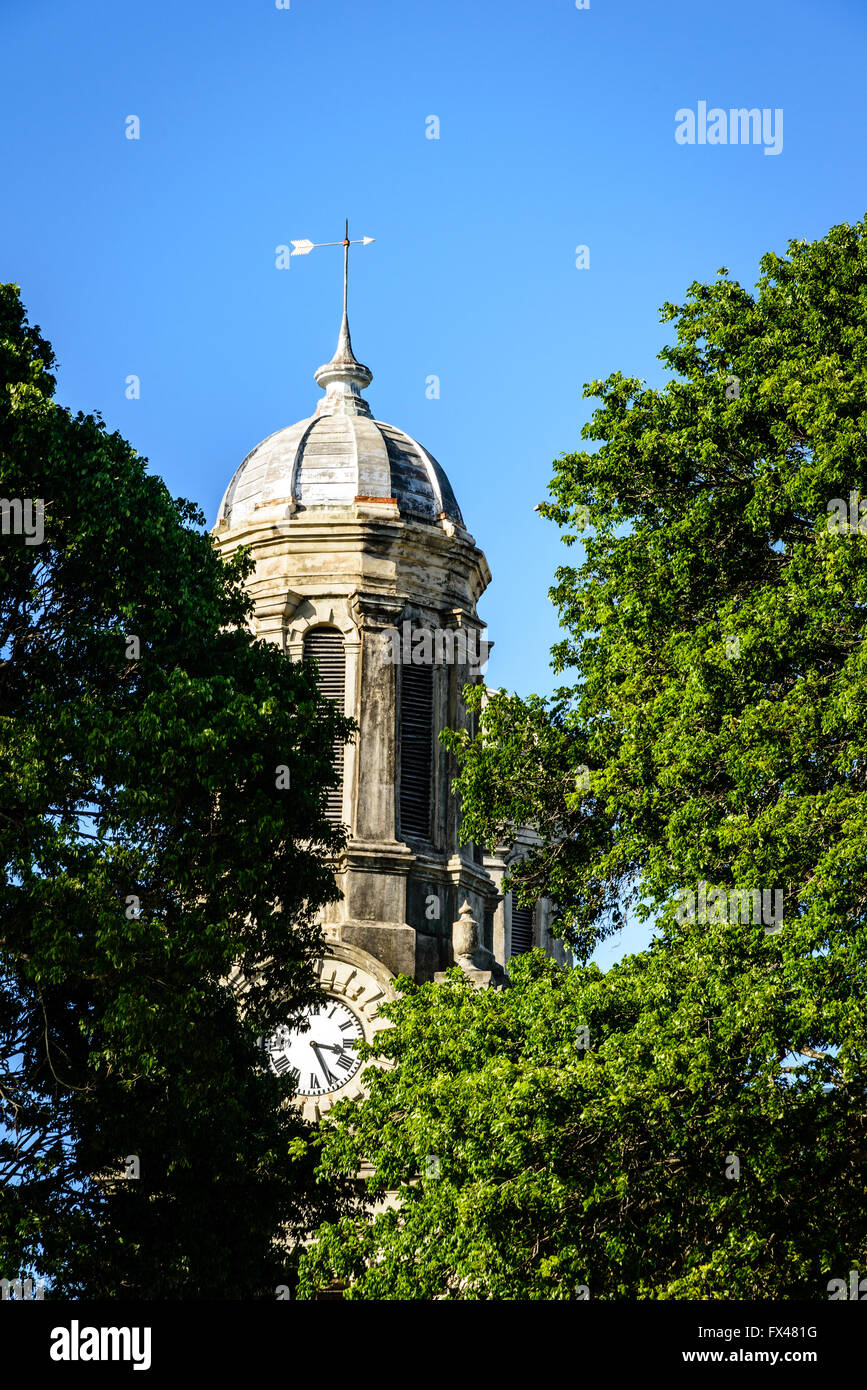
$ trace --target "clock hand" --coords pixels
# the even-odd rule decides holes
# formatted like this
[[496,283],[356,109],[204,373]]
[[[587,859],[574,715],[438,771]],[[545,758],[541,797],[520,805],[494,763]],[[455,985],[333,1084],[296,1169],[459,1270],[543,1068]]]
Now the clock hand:
[[328,1080],[338,1080],[329,1068],[326,1060],[321,1056],[320,1045],[311,1042],[311,1049],[315,1052],[317,1059],[327,1081]]

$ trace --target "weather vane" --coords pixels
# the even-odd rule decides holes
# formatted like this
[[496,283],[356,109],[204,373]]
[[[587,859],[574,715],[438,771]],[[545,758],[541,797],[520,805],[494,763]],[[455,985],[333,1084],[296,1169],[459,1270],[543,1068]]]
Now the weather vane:
[[348,231],[348,217],[345,222],[345,235],[343,241],[337,241],[325,243],[314,243],[307,239],[291,241],[292,250],[290,256],[309,254],[315,247],[343,245],[344,251],[344,288],[343,303],[344,315],[347,310],[348,267],[349,247],[353,244],[360,244],[366,246],[374,242],[375,238],[365,236],[350,242]]

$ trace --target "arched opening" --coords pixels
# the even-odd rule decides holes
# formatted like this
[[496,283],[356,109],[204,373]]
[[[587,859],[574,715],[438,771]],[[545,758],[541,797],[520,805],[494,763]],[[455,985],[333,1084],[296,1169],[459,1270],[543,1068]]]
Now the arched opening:
[[[317,627],[308,630],[304,635],[303,646],[303,660],[308,661],[315,660],[318,666],[318,686],[323,699],[332,700],[342,714],[345,708],[345,653],[342,633],[334,627]],[[344,747],[343,741],[336,740],[334,746],[334,764],[339,780],[338,785],[329,789],[326,814],[329,821],[336,825],[341,823],[343,815]]]

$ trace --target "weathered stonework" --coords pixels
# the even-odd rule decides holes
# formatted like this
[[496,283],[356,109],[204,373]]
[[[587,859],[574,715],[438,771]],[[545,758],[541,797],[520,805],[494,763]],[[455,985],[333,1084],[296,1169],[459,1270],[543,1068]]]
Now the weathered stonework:
[[345,655],[345,711],[360,726],[355,742],[345,747],[342,820],[351,828],[348,846],[336,869],[343,898],[322,913],[328,941],[381,962],[388,972],[429,980],[454,962],[452,925],[466,905],[478,931],[477,947],[501,970],[505,964],[509,933],[502,926],[499,859],[485,861],[475,846],[459,844],[459,807],[448,789],[457,769],[437,739],[441,729],[467,727],[468,717],[459,693],[466,683],[482,679],[467,663],[433,665],[432,833],[422,839],[403,832],[400,823],[400,688],[403,666],[383,659],[383,633],[409,620],[415,627],[483,629],[475,607],[491,579],[487,561],[466,528],[446,474],[422,446],[394,427],[375,421],[361,392],[373,375],[354,358],[345,316],[335,357],[315,375],[326,392],[313,416],[271,436],[249,454],[227,488],[214,532],[216,547],[227,557],[242,545],[249,547],[255,568],[247,583],[254,605],[253,630],[300,661],[307,630],[325,625],[341,631]]
[[[481,944],[479,926],[472,914],[469,902],[465,901],[462,905],[459,916],[452,925],[452,949],[455,963],[472,982],[476,988],[501,987],[508,982],[505,970],[496,960],[493,953]],[[445,972],[438,972],[434,977],[436,982],[443,982],[446,977]]]

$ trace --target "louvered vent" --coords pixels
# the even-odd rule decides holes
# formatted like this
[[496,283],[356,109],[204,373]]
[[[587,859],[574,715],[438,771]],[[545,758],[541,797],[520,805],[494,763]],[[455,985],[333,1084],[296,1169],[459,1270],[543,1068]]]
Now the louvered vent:
[[401,745],[400,818],[402,834],[429,838],[431,831],[431,794],[433,739],[433,692],[431,667],[406,664],[401,666]]
[[[315,658],[318,664],[318,685],[323,697],[336,703],[340,713],[344,713],[345,671],[345,659],[343,638],[341,633],[334,628],[320,627],[308,631],[304,636],[303,655],[305,662]],[[343,793],[344,745],[339,739],[334,745],[334,762],[339,781],[339,785],[328,790],[326,815],[331,824],[339,824],[342,820]]]
[[534,909],[530,907],[521,907],[516,905],[513,900],[511,915],[511,955],[523,954],[531,950],[533,946],[533,925]]

